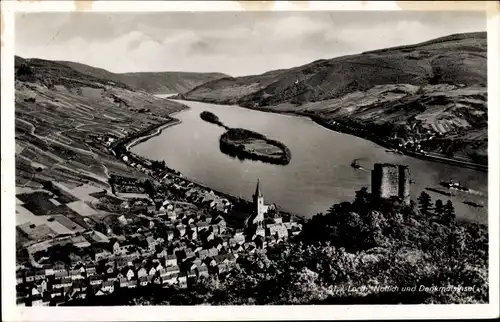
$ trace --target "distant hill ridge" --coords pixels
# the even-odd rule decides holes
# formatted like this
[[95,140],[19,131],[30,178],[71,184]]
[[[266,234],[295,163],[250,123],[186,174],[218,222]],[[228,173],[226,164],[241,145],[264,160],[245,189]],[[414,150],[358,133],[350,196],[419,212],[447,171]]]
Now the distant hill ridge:
[[402,83],[416,85],[437,84],[472,85],[486,85],[486,32],[455,34],[412,45],[402,46],[365,52],[358,54],[318,60],[311,63],[289,69],[272,71],[259,75],[246,76],[233,78],[223,78],[202,84],[187,92],[183,97],[187,99],[233,104],[237,103],[244,106],[272,106],[287,102],[295,104],[318,101],[339,97],[355,91],[363,91],[378,85]]
[[110,81],[131,89],[142,90],[152,94],[159,94],[182,93],[188,91],[197,86],[205,82],[229,76],[221,73],[172,72],[148,72],[126,73],[113,73],[101,68],[94,67],[79,63],[67,61],[54,61],[35,58],[27,59],[17,56],[15,58],[16,66],[19,67],[24,63],[57,77],[55,73],[57,70],[62,75],[68,74],[76,78],[86,79],[90,81],[105,83]]

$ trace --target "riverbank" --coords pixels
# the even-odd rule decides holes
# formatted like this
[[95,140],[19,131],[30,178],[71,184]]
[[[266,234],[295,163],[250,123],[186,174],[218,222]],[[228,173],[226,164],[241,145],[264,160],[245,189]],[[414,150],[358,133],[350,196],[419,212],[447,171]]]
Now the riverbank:
[[[385,140],[373,134],[373,132],[364,134],[359,133],[365,129],[359,128],[353,128],[352,125],[345,127],[340,126],[342,120],[334,120],[336,124],[331,124],[326,120],[312,113],[292,111],[278,111],[268,107],[253,107],[236,105],[239,107],[251,110],[292,116],[307,117],[317,124],[329,130],[337,132],[351,135],[368,140],[378,145],[387,149],[393,149],[397,148]],[[410,151],[400,150],[403,154],[419,159],[462,167],[472,169],[484,172],[488,172],[488,165],[465,161],[433,155],[418,153]],[[217,105],[228,105],[228,104],[210,100],[199,101],[197,100],[188,99],[178,95],[172,100],[189,101],[207,103]]]
[[177,119],[173,118],[173,119],[153,130],[153,133],[148,134],[144,136],[140,137],[129,143],[124,147],[127,149],[128,152],[133,146],[146,141],[153,137],[160,135],[164,129],[178,124],[182,122],[181,121]]

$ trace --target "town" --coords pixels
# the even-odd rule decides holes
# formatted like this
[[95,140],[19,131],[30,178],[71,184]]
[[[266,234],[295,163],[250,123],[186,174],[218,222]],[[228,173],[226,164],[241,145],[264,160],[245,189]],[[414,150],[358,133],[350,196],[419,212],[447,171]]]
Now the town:
[[58,182],[46,182],[43,189],[31,192],[18,188],[16,210],[17,215],[28,217],[26,222],[17,226],[17,304],[31,306],[54,306],[90,296],[104,296],[125,289],[144,287],[153,284],[169,287],[188,288],[199,280],[211,276],[221,279],[234,272],[238,258],[287,240],[299,234],[302,226],[299,219],[289,214],[281,213],[275,205],[265,205],[259,181],[251,202],[217,192],[182,177],[180,173],[166,167],[164,162],[151,161],[128,152],[130,138],[120,140],[110,137],[97,137],[100,143],[120,160],[144,173],[152,179],[144,180],[112,174],[109,179],[110,189],[97,188],[87,184],[71,189]]

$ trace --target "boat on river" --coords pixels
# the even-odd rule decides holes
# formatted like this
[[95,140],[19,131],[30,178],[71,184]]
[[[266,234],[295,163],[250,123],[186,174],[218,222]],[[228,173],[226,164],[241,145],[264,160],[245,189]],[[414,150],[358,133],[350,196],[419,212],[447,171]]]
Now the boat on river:
[[458,181],[456,182],[451,179],[448,181],[441,181],[440,184],[445,187],[451,189],[455,189],[466,192],[469,192],[470,190],[468,187],[461,185]]

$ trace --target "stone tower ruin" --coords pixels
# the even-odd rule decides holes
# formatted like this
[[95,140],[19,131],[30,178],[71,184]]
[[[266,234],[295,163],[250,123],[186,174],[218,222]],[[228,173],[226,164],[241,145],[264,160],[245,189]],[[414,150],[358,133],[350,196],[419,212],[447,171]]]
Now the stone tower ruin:
[[410,173],[407,165],[400,165],[385,163],[384,164],[376,163],[372,172],[372,194],[375,201],[385,199],[398,198],[402,200],[404,204],[409,205],[410,203]]

